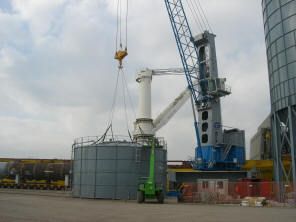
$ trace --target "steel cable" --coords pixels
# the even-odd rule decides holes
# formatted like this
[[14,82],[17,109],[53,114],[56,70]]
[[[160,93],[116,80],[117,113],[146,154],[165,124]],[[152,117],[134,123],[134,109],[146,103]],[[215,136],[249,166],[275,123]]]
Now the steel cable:
[[118,83],[119,79],[120,69],[118,69],[117,77],[116,82],[115,88],[113,96],[113,100],[110,113],[109,115],[109,119],[108,124],[109,125],[111,124],[112,126],[114,111],[114,107],[116,103],[117,94],[118,88]]
[[[197,20],[201,20],[202,25],[203,23],[204,31],[207,29],[207,26],[204,20],[200,11],[198,7],[196,8],[195,7],[193,3],[194,1],[192,3],[192,0],[190,0],[191,4],[193,8],[193,12],[194,10],[196,17],[199,19]],[[197,11],[195,10],[197,9]],[[196,12],[198,11],[198,13]]]
[[127,45],[128,33],[127,35],[128,31],[128,9],[129,11],[128,5],[129,1],[127,0],[126,9],[126,47],[127,49]]
[[197,26],[197,27],[200,31],[201,33],[203,30],[203,29],[200,22],[199,21],[196,17],[195,15],[194,17],[194,13],[192,9],[189,5],[188,0],[186,0],[188,6],[191,12],[193,19],[194,19]]
[[122,40],[121,36],[122,30],[121,24],[122,20],[121,22],[122,12],[122,6],[121,2],[122,4],[121,0],[119,0],[120,8],[119,21],[120,35],[120,48],[122,48]]
[[213,32],[213,31],[206,16],[204,11],[199,0],[197,0],[199,6],[201,10],[207,24],[209,29],[209,32],[210,30],[212,34]]
[[116,53],[117,51],[118,47],[117,49],[118,43],[118,36],[119,22],[119,1],[121,0],[118,0],[117,3],[117,11],[116,26]]
[[136,115],[134,106],[132,98],[129,91],[125,75],[124,71],[122,70],[124,82],[125,82],[125,87],[129,98],[131,107],[134,115],[135,120],[136,119]]
[[124,75],[123,71],[121,68],[122,75],[122,79],[121,77],[122,81],[122,85],[123,97],[124,106],[125,114],[125,119],[127,131],[129,132],[129,125],[128,123],[129,121],[127,113],[126,101],[125,94],[124,79],[123,75]]

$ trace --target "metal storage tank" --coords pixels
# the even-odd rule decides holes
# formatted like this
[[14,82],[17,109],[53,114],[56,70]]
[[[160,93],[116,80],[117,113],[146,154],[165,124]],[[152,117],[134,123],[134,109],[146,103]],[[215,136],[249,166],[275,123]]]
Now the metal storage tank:
[[[138,143],[128,142],[112,142],[105,142],[93,145],[85,145],[74,147],[73,184],[72,182],[73,193],[73,197],[110,199],[136,199],[137,197],[138,177],[148,177],[149,175],[150,153],[151,149]],[[155,158],[155,181],[165,189],[166,179],[166,172],[167,150],[162,148],[160,149],[156,149]]]
[[[296,138],[296,0],[262,0],[263,15],[267,53],[268,66],[270,90],[271,104],[272,145],[273,155],[275,162],[275,181],[281,181],[288,180],[292,173],[293,183],[296,184],[295,152]],[[283,158],[287,159],[291,159],[292,164],[291,165],[292,168],[287,171],[281,167]],[[278,199],[283,199],[283,192],[281,197]]]
[[268,67],[270,83],[270,88],[272,111],[278,111],[290,105],[296,105],[296,42],[295,38],[296,32],[296,0],[262,0],[266,44],[267,50]]

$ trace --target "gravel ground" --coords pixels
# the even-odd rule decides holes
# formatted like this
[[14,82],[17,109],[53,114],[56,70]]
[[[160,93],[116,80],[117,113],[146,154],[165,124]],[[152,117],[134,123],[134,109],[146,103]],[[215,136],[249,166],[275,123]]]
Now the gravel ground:
[[29,221],[69,221],[73,222],[78,221],[118,221],[125,222],[140,221],[155,222],[160,221],[167,222],[179,221],[177,222],[196,221],[206,222],[211,221],[215,222],[219,221],[223,222],[240,221],[240,222],[249,221],[271,222],[275,221],[292,222],[296,222],[296,208],[257,208],[226,205],[208,205],[186,204],[178,204],[175,199],[166,199],[164,204],[152,203],[138,204],[134,201],[97,200],[87,199],[72,198],[70,192],[56,191],[20,190],[8,190],[0,189],[0,221],[6,222]]

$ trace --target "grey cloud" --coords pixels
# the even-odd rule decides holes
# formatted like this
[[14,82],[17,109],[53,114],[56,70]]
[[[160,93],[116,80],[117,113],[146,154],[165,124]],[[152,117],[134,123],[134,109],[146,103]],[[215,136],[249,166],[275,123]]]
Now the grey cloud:
[[[98,135],[103,133],[107,126],[117,72],[117,61],[113,60],[115,48],[116,9],[113,1],[57,1],[31,2],[30,8],[21,0],[15,0],[12,5],[14,13],[0,12],[0,26],[11,26],[10,30],[5,32],[0,43],[0,50],[3,54],[0,58],[0,78],[1,90],[0,98],[3,110],[0,114],[1,129],[7,128],[6,132],[0,129],[0,137],[3,142],[0,148],[0,156],[35,157],[70,157],[70,147],[74,137],[88,135]],[[223,99],[223,116],[224,124],[246,129],[248,141],[260,122],[269,112],[269,95],[262,20],[260,3],[255,0],[248,1],[240,0],[214,0],[210,1],[202,1],[209,20],[217,36],[217,53],[220,73],[227,78],[233,89],[233,95]],[[144,68],[164,68],[181,66],[177,48],[163,1],[130,1],[128,47],[129,55],[124,62],[126,76],[134,106],[137,107],[137,83],[135,83],[135,75],[138,70]],[[164,136],[169,143],[169,159],[183,159],[194,155],[195,139],[191,107],[188,102],[171,121],[168,125],[158,132],[158,136]],[[153,115],[156,116],[186,85],[185,79],[170,77],[153,78]],[[115,130],[120,134],[126,133],[122,97],[119,92],[114,121]],[[131,128],[134,117],[131,107],[128,106],[129,124]],[[12,115],[15,109],[18,115]]]

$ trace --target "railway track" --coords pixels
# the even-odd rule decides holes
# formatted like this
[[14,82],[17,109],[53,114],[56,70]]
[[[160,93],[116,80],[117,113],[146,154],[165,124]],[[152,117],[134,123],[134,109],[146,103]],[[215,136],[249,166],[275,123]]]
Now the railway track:
[[58,190],[60,191],[52,190],[43,190],[19,189],[10,188],[12,189],[2,188],[0,188],[0,194],[2,193],[9,194],[13,194],[11,195],[17,194],[26,195],[43,196],[60,197],[72,197],[72,191],[70,190],[62,190],[64,191]]

